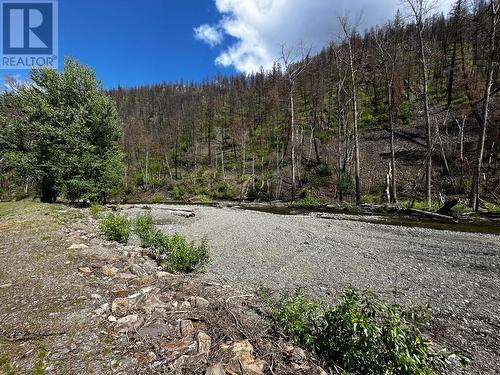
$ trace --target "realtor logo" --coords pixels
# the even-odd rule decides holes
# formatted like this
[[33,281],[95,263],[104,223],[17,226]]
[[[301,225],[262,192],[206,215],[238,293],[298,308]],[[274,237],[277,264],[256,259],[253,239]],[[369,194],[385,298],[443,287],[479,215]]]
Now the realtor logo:
[[57,68],[58,38],[57,40],[58,23],[57,0],[30,1],[20,0],[1,0],[0,19],[2,24],[0,41],[1,45],[0,67],[4,69],[27,69],[41,67],[50,67]]

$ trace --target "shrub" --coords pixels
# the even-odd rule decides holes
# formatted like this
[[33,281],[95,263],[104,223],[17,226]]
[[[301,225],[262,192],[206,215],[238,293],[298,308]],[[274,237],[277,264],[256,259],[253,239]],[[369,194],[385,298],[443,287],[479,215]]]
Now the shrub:
[[104,209],[103,206],[97,203],[93,203],[90,208],[91,216],[95,218],[99,218],[101,215]]
[[382,196],[378,195],[366,194],[362,196],[361,202],[369,204],[370,203],[382,203],[383,201],[383,200]]
[[160,231],[156,231],[152,239],[152,249],[151,254],[156,260],[166,271],[173,272],[182,272],[187,273],[192,272],[204,266],[209,261],[209,252],[207,240],[205,238],[200,245],[196,246],[193,242],[189,243],[184,236],[177,234],[170,236],[165,234]]
[[101,221],[100,227],[106,239],[123,243],[127,243],[131,232],[131,223],[129,219],[125,215],[115,214],[109,214]]
[[184,196],[186,193],[184,186],[180,185],[175,185],[177,186],[174,186],[170,193],[170,199],[176,201],[181,200],[185,197]]
[[372,113],[363,112],[360,117],[360,121],[363,126],[367,126],[373,123],[375,119],[375,118]]
[[190,201],[194,202],[207,203],[213,203],[214,201],[210,196],[203,194],[199,195],[197,195],[193,197],[192,197]]
[[158,194],[160,193],[154,195],[148,199],[148,203],[164,203],[165,200],[163,194]]
[[316,206],[320,203],[318,199],[308,190],[304,190],[299,194],[299,199],[296,203],[297,205],[302,206]]
[[[272,302],[266,296],[264,299],[270,307],[270,318],[293,339],[304,345],[331,363],[339,366],[350,374],[435,374],[449,363],[449,359],[456,356],[446,350],[437,350],[430,341],[424,338],[420,331],[421,325],[430,319],[430,311],[428,307],[421,308],[405,307],[395,304],[390,306],[377,299],[373,293],[368,291],[360,292],[349,286],[344,292],[342,299],[337,305],[325,307],[316,302],[311,302],[299,293],[290,298],[285,298],[277,302]],[[465,366],[469,360],[463,356],[458,357]]]
[[412,123],[413,119],[413,114],[411,110],[411,102],[407,100],[403,102],[403,104],[401,108],[397,113],[397,117],[396,122],[398,125],[409,125]]
[[134,223],[134,229],[141,242],[141,247],[150,247],[152,243],[154,235],[156,230],[154,226],[153,219],[150,213],[145,213],[137,216]]
[[222,181],[215,184],[214,189],[214,190],[211,195],[215,199],[229,199],[233,198],[236,194],[231,184],[227,181]]
[[500,206],[495,205],[491,203],[485,203],[485,207],[488,212],[488,213],[495,214],[500,214]]

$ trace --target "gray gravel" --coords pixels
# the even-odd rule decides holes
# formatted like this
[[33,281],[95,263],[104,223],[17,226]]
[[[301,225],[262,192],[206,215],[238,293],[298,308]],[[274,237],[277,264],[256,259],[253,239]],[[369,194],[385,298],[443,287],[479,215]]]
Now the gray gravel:
[[[204,236],[208,237],[212,260],[206,272],[207,278],[226,283],[245,291],[253,291],[259,284],[277,290],[291,290],[302,288],[308,294],[326,301],[334,301],[347,283],[362,288],[371,288],[389,302],[428,303],[433,308],[434,322],[429,334],[437,341],[451,348],[468,352],[476,360],[467,373],[495,374],[500,372],[500,237],[495,235],[455,232],[374,224],[349,220],[348,216],[335,220],[320,219],[312,216],[286,216],[238,209],[195,206],[152,205],[152,214],[159,228],[167,232],[179,232],[194,240],[201,240]],[[193,210],[196,216],[187,218],[176,215],[170,209]],[[144,210],[139,206],[122,206],[132,217]]]

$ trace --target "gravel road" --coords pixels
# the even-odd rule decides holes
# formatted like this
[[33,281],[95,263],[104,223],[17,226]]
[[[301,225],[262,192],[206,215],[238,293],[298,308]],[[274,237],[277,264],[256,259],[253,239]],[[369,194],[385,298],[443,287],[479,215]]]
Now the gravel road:
[[[245,291],[252,291],[260,284],[276,290],[291,290],[302,288],[308,294],[326,301],[334,301],[348,282],[359,288],[371,288],[389,302],[429,304],[433,308],[434,320],[429,331],[434,340],[451,348],[467,352],[474,358],[474,364],[466,373],[497,374],[500,369],[500,237],[495,235],[456,232],[373,224],[351,220],[346,216],[332,220],[303,215],[279,215],[238,209],[197,206],[153,205],[151,211],[157,225],[166,232],[181,232],[194,241],[207,236],[210,244],[212,261],[205,277],[226,283]],[[139,206],[122,206],[132,216],[145,210]],[[195,217],[183,217],[173,210],[193,210]]]

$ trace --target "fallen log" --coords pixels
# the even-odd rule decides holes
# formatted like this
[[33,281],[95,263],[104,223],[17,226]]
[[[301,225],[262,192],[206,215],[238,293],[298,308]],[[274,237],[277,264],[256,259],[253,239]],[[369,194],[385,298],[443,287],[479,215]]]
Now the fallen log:
[[455,218],[451,216],[445,215],[435,212],[428,211],[411,208],[409,208],[404,211],[410,214],[415,214],[426,217],[436,220],[454,223],[458,222],[459,221]]

